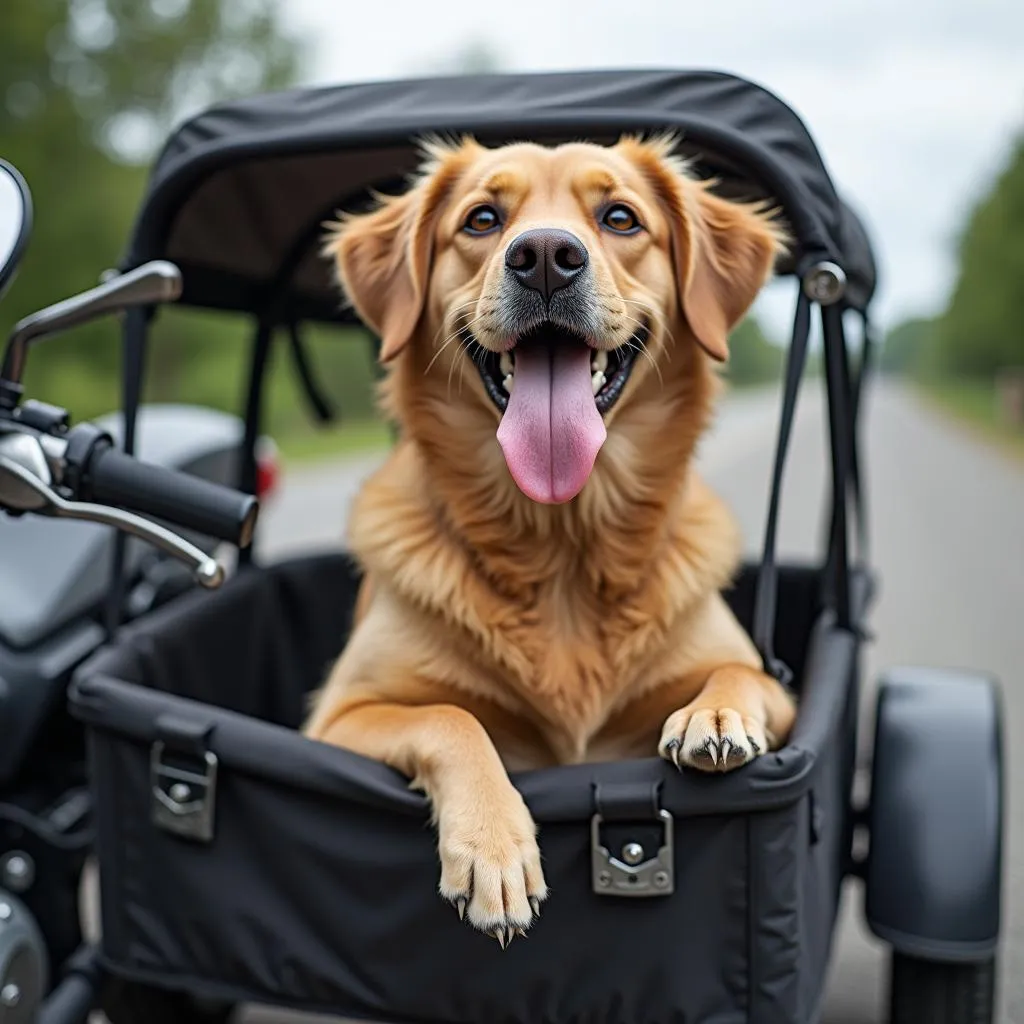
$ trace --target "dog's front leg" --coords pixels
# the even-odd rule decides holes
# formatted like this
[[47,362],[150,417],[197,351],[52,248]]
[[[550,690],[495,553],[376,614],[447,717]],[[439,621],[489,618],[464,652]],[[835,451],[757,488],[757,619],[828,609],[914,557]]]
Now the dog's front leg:
[[733,664],[718,667],[712,671],[700,692],[690,703],[669,715],[664,725],[658,749],[661,756],[680,767],[685,765],[707,771],[726,771],[744,764],[770,749],[775,749],[786,740],[795,719],[796,703],[776,679],[747,665]]
[[494,936],[504,948],[516,932],[522,933],[531,923],[547,893],[536,836],[536,826],[522,798],[509,779],[494,746],[480,722],[470,713],[454,705],[409,706],[385,703],[361,704],[345,709],[314,737],[385,763],[411,778],[413,787],[423,790],[431,801],[438,832],[441,866],[440,891],[474,927]]

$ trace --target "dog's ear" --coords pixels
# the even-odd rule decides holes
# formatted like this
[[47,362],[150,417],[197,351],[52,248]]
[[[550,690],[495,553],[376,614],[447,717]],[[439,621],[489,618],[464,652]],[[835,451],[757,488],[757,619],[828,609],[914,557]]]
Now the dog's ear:
[[432,161],[422,170],[420,180],[409,191],[399,196],[384,198],[380,206],[371,213],[349,216],[332,225],[322,252],[334,258],[341,286],[360,319],[381,338],[381,362],[391,361],[408,345],[417,327],[425,306],[437,216],[476,144],[467,141],[453,148],[433,143],[428,150]]
[[747,312],[770,276],[782,245],[780,234],[769,218],[755,208],[730,202],[714,195],[700,184],[692,188],[688,211],[689,224],[681,230],[674,226],[674,255],[680,286],[679,291],[682,310],[696,339],[713,359],[724,362],[728,357],[728,336]]
[[386,363],[404,349],[413,335],[423,309],[425,280],[430,258],[429,238],[424,238],[422,230],[418,231],[420,198],[415,189],[405,195],[386,199],[375,212],[346,218],[334,228],[325,247],[326,253],[333,255],[342,288],[359,317],[382,340],[380,359]]
[[776,220],[760,207],[727,201],[712,193],[707,184],[688,178],[683,162],[671,154],[677,140],[670,136],[643,141],[626,137],[619,143],[625,154],[639,166],[654,189],[668,217],[671,233],[671,244],[681,310],[698,342],[714,360],[727,360],[729,334],[742,318],[771,274],[776,259],[786,246],[785,236]]

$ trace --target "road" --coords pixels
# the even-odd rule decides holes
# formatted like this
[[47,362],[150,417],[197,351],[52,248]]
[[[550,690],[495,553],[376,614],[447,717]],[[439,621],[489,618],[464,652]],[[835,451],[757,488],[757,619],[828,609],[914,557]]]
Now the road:
[[[881,591],[870,621],[878,638],[865,661],[869,680],[885,666],[913,663],[971,667],[992,672],[1005,682],[1005,748],[1009,761],[1009,841],[1005,859],[1007,892],[999,1021],[1024,1024],[1024,803],[1019,796],[1024,768],[1013,739],[1024,729],[1024,691],[1017,680],[1024,669],[1024,467],[927,408],[915,395],[890,385],[880,383],[867,398],[865,444],[871,512],[873,561],[881,576]],[[761,537],[778,407],[777,395],[758,393],[729,398],[699,457],[706,476],[738,513],[750,551],[756,550]],[[379,460],[371,457],[340,464],[295,470],[286,477],[283,491],[265,514],[262,552],[273,557],[338,543],[343,533],[344,512],[359,483]],[[818,382],[810,382],[803,391],[788,467],[780,529],[780,550],[791,557],[816,554],[826,482],[826,425]],[[862,894],[858,883],[847,886],[824,1019],[827,1024],[872,1024],[884,1020],[885,952],[862,925]],[[251,1020],[282,1020],[280,1014],[252,1016]]]

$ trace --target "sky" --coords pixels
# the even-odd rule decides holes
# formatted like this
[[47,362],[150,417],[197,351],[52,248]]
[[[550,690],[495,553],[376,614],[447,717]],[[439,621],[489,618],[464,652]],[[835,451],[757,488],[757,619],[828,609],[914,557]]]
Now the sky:
[[[882,275],[875,316],[884,327],[910,315],[929,315],[942,310],[955,276],[954,241],[977,198],[999,172],[1017,135],[1024,130],[1024,2],[1017,0],[862,0],[855,3],[809,3],[803,0],[514,0],[505,4],[479,0],[286,0],[286,18],[311,41],[311,58],[303,78],[308,85],[414,76],[441,70],[468,47],[486,46],[508,71],[644,67],[717,69],[751,78],[786,100],[804,118],[839,188],[862,216],[875,242]],[[774,285],[758,308],[771,327],[783,328],[792,294]]]

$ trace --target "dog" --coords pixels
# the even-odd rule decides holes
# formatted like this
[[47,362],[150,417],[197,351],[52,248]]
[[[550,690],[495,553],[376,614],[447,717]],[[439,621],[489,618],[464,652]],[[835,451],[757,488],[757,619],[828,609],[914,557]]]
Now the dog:
[[689,174],[671,139],[624,136],[615,145],[519,143],[490,149],[470,139],[427,143],[423,169],[406,192],[330,224],[324,251],[359,318],[381,338],[382,407],[400,428],[396,448],[358,495],[349,521],[350,544],[365,573],[347,646],[315,698],[304,734],[383,762],[407,776],[430,800],[438,835],[441,893],[469,923],[505,944],[530,926],[547,895],[535,825],[508,771],[658,754],[676,765],[713,773],[731,770],[784,742],[796,716],[793,699],[763,668],[758,652],[720,595],[738,566],[741,544],[734,518],[691,467],[693,452],[712,415],[730,330],[743,318],[787,244],[777,217],[763,206],[729,202]]

